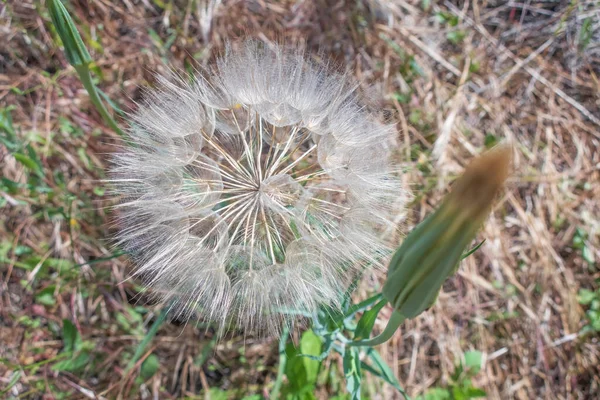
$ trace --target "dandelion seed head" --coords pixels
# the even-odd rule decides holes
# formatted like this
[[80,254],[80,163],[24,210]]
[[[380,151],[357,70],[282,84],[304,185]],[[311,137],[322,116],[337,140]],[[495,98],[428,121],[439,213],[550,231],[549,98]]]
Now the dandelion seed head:
[[321,304],[334,305],[358,271],[380,265],[391,250],[385,235],[396,230],[396,221],[406,196],[390,156],[394,130],[380,123],[361,103],[351,79],[308,60],[301,51],[249,42],[236,51],[229,47],[213,69],[190,80],[179,77],[159,77],[159,88],[147,91],[145,101],[133,115],[128,145],[114,156],[111,174],[115,190],[122,200],[118,207],[119,232],[116,240],[130,253],[147,286],[180,317],[200,316],[221,326],[233,326],[251,332],[271,332],[290,322],[288,310],[312,313]]

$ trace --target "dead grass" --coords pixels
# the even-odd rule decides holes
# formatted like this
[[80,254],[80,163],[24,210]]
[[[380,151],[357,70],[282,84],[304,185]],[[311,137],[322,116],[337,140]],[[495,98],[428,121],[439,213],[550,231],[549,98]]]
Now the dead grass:
[[[100,87],[126,110],[132,108],[142,86],[151,84],[154,71],[164,71],[168,62],[180,68],[207,65],[229,39],[244,37],[301,42],[317,56],[317,50],[352,68],[372,97],[384,102],[384,116],[398,123],[400,156],[408,171],[404,178],[415,194],[410,223],[415,224],[430,212],[467,161],[498,140],[514,144],[514,176],[479,238],[488,239],[481,250],[464,262],[457,277],[448,282],[433,309],[417,319],[407,322],[391,342],[380,348],[411,395],[434,385],[444,385],[464,352],[473,348],[486,354],[486,364],[476,381],[493,398],[591,399],[600,392],[600,350],[597,334],[580,335],[586,317],[576,298],[579,288],[597,288],[600,274],[572,244],[578,229],[587,235],[586,247],[600,260],[600,113],[599,2],[589,0],[573,10],[568,1],[508,3],[501,1],[433,2],[424,10],[422,1],[228,1],[199,10],[192,1],[153,2],[145,1],[73,1],[69,3],[102,74]],[[0,106],[14,105],[12,115],[19,135],[34,147],[48,173],[44,183],[61,195],[33,197],[31,190],[15,195],[0,191],[7,203],[0,210],[0,242],[12,245],[0,270],[0,361],[0,383],[9,383],[13,364],[24,366],[54,358],[62,347],[56,331],[64,317],[75,322],[84,339],[107,357],[82,374],[57,373],[44,366],[26,370],[11,392],[26,398],[55,398],[60,391],[76,398],[151,396],[170,398],[199,395],[202,387],[239,388],[264,395],[263,386],[273,380],[276,342],[232,339],[219,345],[204,364],[196,362],[210,341],[199,328],[174,324],[163,327],[149,349],[159,355],[160,371],[146,383],[134,382],[135,374],[125,374],[122,353],[131,352],[143,332],[142,325],[128,329],[114,319],[116,314],[126,315],[138,292],[135,282],[128,281],[125,258],[89,263],[109,256],[106,201],[96,187],[116,139],[93,109],[74,72],[55,45],[42,0],[9,1],[0,6]],[[25,170],[1,145],[2,177],[25,184]],[[17,245],[26,246],[41,257],[37,270],[19,269]],[[59,274],[43,263],[49,259],[66,259],[82,265],[74,276]],[[585,18],[592,18],[591,43],[581,48],[581,34]],[[39,292],[51,287],[54,304],[40,304]],[[389,387],[376,398],[398,398]],[[69,194],[87,199],[83,201],[69,200]],[[23,316],[38,322],[24,323]]]

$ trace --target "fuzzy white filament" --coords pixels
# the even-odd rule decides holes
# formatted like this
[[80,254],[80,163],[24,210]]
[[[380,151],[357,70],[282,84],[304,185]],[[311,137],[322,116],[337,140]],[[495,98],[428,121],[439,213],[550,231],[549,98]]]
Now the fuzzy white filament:
[[195,313],[222,326],[231,325],[250,331],[269,331],[288,321],[285,311],[313,312],[320,303],[334,304],[359,269],[380,264],[382,257],[390,251],[380,234],[394,228],[393,221],[405,196],[390,159],[389,143],[393,130],[381,124],[360,103],[350,80],[304,58],[302,52],[248,42],[239,50],[228,49],[212,71],[191,80],[160,78],[160,89],[148,92],[146,101],[134,115],[128,146],[114,157],[112,181],[123,200],[119,206],[119,243],[131,254],[151,291],[172,304],[174,312],[186,318]]

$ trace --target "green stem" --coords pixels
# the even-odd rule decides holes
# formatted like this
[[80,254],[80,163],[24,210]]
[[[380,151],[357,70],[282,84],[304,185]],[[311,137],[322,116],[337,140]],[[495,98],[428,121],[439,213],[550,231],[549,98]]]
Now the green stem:
[[92,102],[104,120],[109,126],[114,131],[121,136],[124,136],[124,134],[107,110],[99,96],[97,89],[92,80],[89,68],[87,65],[82,65],[78,66],[74,66],[83,85],[88,93]]
[[279,346],[279,364],[278,371],[275,383],[271,391],[269,398],[272,399],[278,399],[282,384],[286,366],[287,362],[287,356],[285,350],[288,337],[289,333],[289,328],[284,327],[282,333],[280,337]]
[[394,334],[398,328],[406,318],[403,315],[396,311],[394,311],[383,332],[379,335],[371,339],[367,339],[356,341],[351,341],[346,343],[347,346],[375,346],[383,343],[389,340]]

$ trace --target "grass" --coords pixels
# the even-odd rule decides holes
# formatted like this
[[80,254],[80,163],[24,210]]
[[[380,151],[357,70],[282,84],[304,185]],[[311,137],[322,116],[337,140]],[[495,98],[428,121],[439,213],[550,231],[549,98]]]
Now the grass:
[[[598,3],[532,2],[523,5],[501,2],[474,2],[465,7],[449,1],[410,1],[227,2],[214,8],[211,18],[203,18],[197,1],[115,2],[92,0],[84,7],[74,0],[67,3],[96,62],[91,68],[101,90],[124,110],[134,109],[141,87],[153,84],[153,71],[166,71],[167,62],[184,69],[207,65],[223,47],[224,40],[242,36],[299,41],[316,54],[318,48],[344,66],[351,66],[385,119],[398,124],[398,155],[403,163],[405,180],[415,195],[404,224],[407,231],[431,211],[470,158],[498,141],[511,140],[515,147],[515,172],[507,189],[478,239],[487,239],[477,253],[463,261],[458,277],[447,282],[435,306],[417,319],[407,322],[390,342],[377,348],[411,396],[460,396],[459,391],[484,389],[489,398],[593,398],[600,388],[598,320],[600,180],[599,34]],[[111,248],[110,199],[101,181],[108,156],[119,140],[96,112],[74,70],[54,43],[55,34],[42,0],[9,1],[0,6],[0,38],[4,44],[0,58],[0,396],[20,398],[132,398],[153,395],[159,398],[265,398],[275,384],[280,353],[276,339],[257,339],[231,335],[216,345],[202,327],[175,321],[163,324],[139,354],[134,353],[160,316],[161,306],[148,303],[135,280],[128,280],[128,259]],[[316,398],[331,398],[342,389],[341,359],[331,358],[313,380]],[[365,398],[397,398],[397,391],[374,378],[364,385]],[[380,276],[367,278],[357,297],[367,298]],[[473,354],[481,354],[481,367],[476,375],[469,369]],[[380,331],[386,322],[384,317],[375,324]]]

